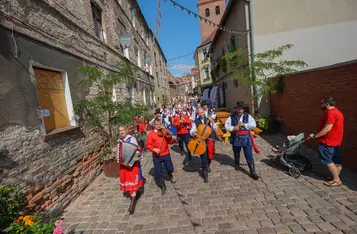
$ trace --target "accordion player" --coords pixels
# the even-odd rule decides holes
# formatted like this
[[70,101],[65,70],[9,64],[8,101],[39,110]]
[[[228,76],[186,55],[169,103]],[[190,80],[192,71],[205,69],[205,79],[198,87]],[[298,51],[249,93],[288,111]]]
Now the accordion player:
[[141,157],[141,154],[142,148],[137,145],[132,143],[119,140],[118,143],[118,163],[125,166],[131,167],[133,166],[135,161],[133,160],[136,158]]

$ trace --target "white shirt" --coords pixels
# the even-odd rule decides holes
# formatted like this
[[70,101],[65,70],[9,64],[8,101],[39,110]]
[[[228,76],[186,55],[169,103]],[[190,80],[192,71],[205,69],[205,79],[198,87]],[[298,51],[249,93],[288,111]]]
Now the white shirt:
[[[255,127],[256,129],[256,122],[252,116],[248,114],[248,123],[245,123],[244,125],[245,129],[250,130],[254,129]],[[225,129],[228,131],[233,131],[235,126],[232,126],[231,121],[231,117],[227,118],[227,119],[225,123]],[[242,122],[243,122],[243,113],[240,117],[239,121]]]
[[[193,136],[193,133],[197,132],[197,128],[195,122],[193,122],[192,125],[190,132],[190,135]],[[212,125],[213,130],[216,130],[217,129],[217,125],[215,123],[211,123]],[[202,124],[204,124],[204,119],[201,119]]]

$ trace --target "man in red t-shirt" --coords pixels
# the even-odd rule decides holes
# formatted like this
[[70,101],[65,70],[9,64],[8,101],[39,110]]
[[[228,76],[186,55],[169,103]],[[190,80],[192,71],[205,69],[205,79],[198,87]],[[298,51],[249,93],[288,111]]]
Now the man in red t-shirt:
[[335,107],[336,102],[332,97],[327,97],[321,101],[321,108],[325,111],[318,128],[318,132],[315,134],[310,134],[310,138],[315,138],[319,141],[318,148],[320,158],[322,163],[326,165],[332,177],[329,181],[325,182],[324,184],[330,187],[336,187],[342,185],[339,175],[342,169],[342,165],[340,154],[340,146],[342,142],[343,137],[344,125],[344,118],[342,113]]

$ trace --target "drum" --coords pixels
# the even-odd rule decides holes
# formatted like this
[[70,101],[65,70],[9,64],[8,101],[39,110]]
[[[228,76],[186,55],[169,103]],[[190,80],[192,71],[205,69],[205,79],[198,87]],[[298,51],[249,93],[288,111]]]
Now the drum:
[[138,157],[140,157],[140,152],[138,146],[132,143],[126,142],[119,142],[119,162],[121,165],[128,166],[130,167],[134,165],[134,159]]

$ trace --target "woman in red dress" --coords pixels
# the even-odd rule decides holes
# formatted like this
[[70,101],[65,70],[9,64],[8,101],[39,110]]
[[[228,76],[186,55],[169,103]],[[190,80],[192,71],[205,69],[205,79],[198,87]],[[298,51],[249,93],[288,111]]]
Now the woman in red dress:
[[[119,165],[120,186],[120,190],[131,195],[131,201],[129,209],[129,213],[133,213],[135,208],[135,204],[139,188],[143,187],[143,179],[141,167],[140,162],[140,158],[136,158],[133,166],[131,167],[120,164]],[[128,135],[128,131],[127,127],[120,126],[119,129],[119,134],[120,138],[118,141],[126,142],[138,145],[137,141],[134,136]],[[119,152],[121,152],[119,143],[118,145],[118,162],[119,160]]]

